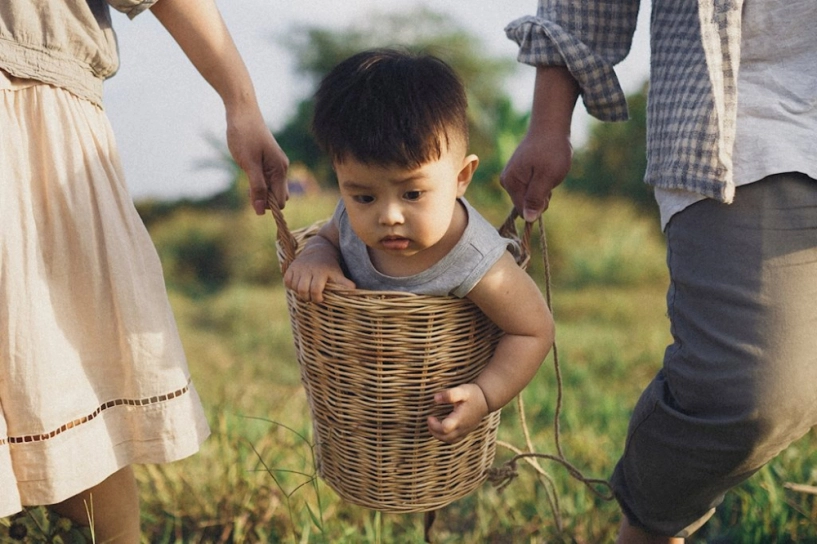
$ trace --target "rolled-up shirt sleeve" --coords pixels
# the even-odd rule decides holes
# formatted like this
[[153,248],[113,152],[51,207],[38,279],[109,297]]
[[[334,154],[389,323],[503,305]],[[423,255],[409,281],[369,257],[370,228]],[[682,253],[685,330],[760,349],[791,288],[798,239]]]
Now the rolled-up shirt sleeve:
[[126,14],[131,19],[153,6],[158,0],[107,0],[108,4],[114,9]]
[[629,53],[638,16],[639,0],[605,0],[576,2],[569,0],[540,0],[536,16],[525,16],[510,23],[505,29],[506,35],[519,45],[518,61],[535,66],[546,65],[565,65],[578,83],[586,109],[592,116],[605,121],[619,121],[628,119],[626,100],[613,67]]

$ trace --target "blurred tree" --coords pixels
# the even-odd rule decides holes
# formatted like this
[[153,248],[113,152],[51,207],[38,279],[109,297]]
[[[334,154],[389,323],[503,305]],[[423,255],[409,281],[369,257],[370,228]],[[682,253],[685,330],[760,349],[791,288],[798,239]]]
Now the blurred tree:
[[597,122],[592,125],[587,143],[580,149],[576,151],[573,167],[564,184],[567,189],[598,197],[613,196],[623,197],[635,203],[639,208],[655,213],[654,201],[652,188],[643,182],[646,165],[646,108],[648,85],[645,83],[641,90],[627,97],[631,119],[623,123],[605,123]]

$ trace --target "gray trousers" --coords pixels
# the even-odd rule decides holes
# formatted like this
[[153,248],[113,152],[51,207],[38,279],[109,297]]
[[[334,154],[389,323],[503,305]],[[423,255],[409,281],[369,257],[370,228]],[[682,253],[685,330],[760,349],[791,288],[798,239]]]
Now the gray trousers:
[[698,202],[673,217],[666,229],[671,284],[666,298],[674,343],[667,348],[662,369],[642,394],[632,414],[625,450],[611,478],[615,495],[631,523],[659,535],[689,536],[711,516],[727,490],[744,481],[793,441],[801,437],[817,424],[817,182],[801,174],[781,174],[738,188],[733,205],[726,205],[710,200]]

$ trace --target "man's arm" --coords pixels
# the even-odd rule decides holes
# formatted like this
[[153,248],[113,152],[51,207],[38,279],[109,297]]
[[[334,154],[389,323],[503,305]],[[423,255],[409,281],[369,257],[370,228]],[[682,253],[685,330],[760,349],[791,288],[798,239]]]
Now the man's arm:
[[570,169],[572,158],[572,147],[570,141],[571,121],[579,93],[579,86],[565,66],[542,66],[537,68],[530,122],[528,132],[513,154],[501,175],[500,182],[509,194],[516,209],[526,221],[533,221],[548,207],[551,191],[563,181]]

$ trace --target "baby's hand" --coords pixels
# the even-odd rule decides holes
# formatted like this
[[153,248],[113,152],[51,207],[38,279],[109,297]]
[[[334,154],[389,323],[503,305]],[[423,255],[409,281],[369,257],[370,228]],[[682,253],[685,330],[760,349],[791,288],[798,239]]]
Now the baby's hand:
[[454,404],[454,410],[441,421],[431,415],[428,419],[429,430],[434,437],[446,443],[454,443],[463,438],[477,427],[481,421],[488,413],[488,407],[485,397],[481,388],[475,384],[471,383],[445,390],[436,394],[434,400],[436,404]]
[[303,300],[319,303],[323,301],[323,293],[326,285],[330,283],[342,288],[355,289],[355,284],[345,276],[337,260],[332,256],[320,251],[309,251],[308,246],[289,266],[284,276],[284,280],[286,287],[296,292],[297,296]]

